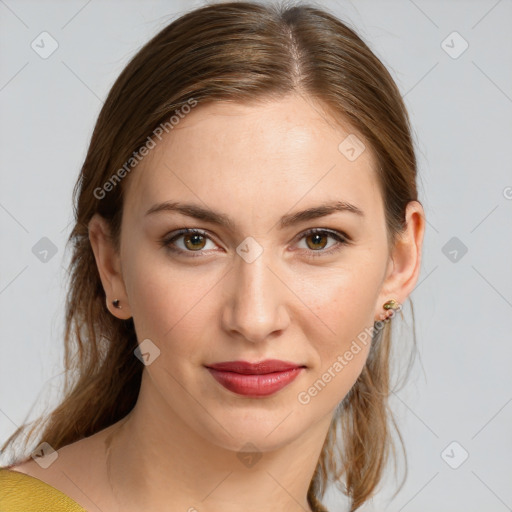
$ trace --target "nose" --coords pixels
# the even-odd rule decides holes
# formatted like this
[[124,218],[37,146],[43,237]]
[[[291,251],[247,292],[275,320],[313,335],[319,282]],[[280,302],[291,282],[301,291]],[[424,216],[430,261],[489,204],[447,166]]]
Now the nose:
[[242,339],[255,343],[263,342],[273,334],[278,335],[288,326],[290,321],[286,306],[286,297],[291,294],[276,271],[271,268],[264,252],[255,260],[250,263],[241,258],[236,258],[233,269],[229,273],[230,284],[226,286],[229,290],[222,316],[224,329],[231,333],[238,333]]

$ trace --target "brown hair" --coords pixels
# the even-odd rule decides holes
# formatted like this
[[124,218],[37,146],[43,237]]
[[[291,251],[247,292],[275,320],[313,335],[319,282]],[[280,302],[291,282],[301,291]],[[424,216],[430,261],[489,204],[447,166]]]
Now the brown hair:
[[[105,305],[105,296],[88,235],[88,221],[97,212],[110,222],[112,238],[118,248],[123,205],[124,179],[99,198],[98,192],[139,150],[158,126],[194,99],[199,105],[220,100],[247,103],[259,99],[277,99],[294,92],[318,101],[335,120],[348,123],[368,144],[376,158],[378,181],[384,200],[389,247],[393,247],[396,237],[405,227],[405,211],[408,201],[417,201],[416,162],[408,116],[398,88],[384,65],[353,30],[325,10],[312,5],[279,6],[245,2],[229,2],[205,6],[187,13],[164,28],[135,55],[116,80],[99,115],[79,178],[73,191],[75,224],[68,241],[72,246],[65,324],[65,358],[66,380],[61,403],[49,415],[40,439],[50,444],[55,450],[102,430],[126,416],[136,403],[144,366],[133,353],[137,343],[133,320],[120,320],[110,314]],[[390,323],[374,335],[367,362],[355,384],[337,409],[308,491],[308,500],[314,511],[323,509],[320,502],[329,479],[339,484],[345,479],[344,493],[350,497],[353,512],[376,492],[393,442],[390,426],[395,424],[387,403],[391,392],[389,367],[391,343]],[[19,436],[26,424],[16,430],[3,446],[3,450]],[[32,427],[26,439],[31,437],[36,427]]]

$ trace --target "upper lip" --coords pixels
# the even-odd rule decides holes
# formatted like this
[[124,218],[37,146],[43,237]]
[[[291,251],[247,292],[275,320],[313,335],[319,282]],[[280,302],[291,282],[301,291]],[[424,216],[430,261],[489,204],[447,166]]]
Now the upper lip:
[[296,363],[273,359],[269,359],[258,362],[252,363],[244,361],[229,361],[206,365],[209,368],[217,370],[234,372],[242,374],[266,374],[276,372],[285,371],[302,367],[305,365],[296,364]]

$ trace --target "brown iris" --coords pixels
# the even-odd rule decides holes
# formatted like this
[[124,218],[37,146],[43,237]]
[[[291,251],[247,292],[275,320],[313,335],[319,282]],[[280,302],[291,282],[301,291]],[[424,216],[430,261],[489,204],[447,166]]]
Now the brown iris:
[[[199,234],[186,234],[184,235],[183,235],[185,246],[189,249],[197,249],[201,250],[204,246],[205,241],[205,237],[203,235]],[[200,247],[197,243],[197,242],[201,243],[201,241],[204,245]],[[192,238],[192,243],[190,244],[191,240]]]
[[[325,235],[317,233],[315,233],[308,235],[305,240],[312,238],[316,241],[323,238],[325,239],[328,237]],[[313,250],[318,249],[322,249],[324,248],[326,244],[321,244],[313,243],[314,247],[311,247],[308,242],[308,246]]]

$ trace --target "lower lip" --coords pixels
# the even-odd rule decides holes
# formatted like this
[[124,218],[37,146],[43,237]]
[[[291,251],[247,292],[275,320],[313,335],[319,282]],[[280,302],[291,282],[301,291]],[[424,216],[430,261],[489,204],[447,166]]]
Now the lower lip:
[[257,397],[258,396],[267,396],[275,393],[290,383],[296,378],[303,368],[296,368],[285,371],[257,375],[241,374],[233,372],[223,371],[208,368],[213,377],[228,390],[241,395]]

